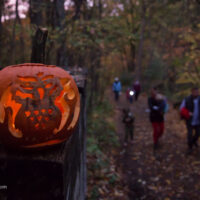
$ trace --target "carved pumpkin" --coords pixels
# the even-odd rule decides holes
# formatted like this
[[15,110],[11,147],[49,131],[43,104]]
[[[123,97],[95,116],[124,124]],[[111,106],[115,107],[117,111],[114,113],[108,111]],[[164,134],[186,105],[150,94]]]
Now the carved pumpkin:
[[77,86],[71,76],[64,70],[56,66],[30,63],[24,64],[7,67],[0,71],[0,138],[1,142],[12,147],[33,148],[53,145],[64,141],[69,138],[69,137],[73,131],[78,120],[80,109],[80,98]]

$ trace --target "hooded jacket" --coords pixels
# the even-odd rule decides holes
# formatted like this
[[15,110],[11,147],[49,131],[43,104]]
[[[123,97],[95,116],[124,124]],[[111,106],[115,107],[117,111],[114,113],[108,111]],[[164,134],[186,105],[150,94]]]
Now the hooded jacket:
[[150,121],[153,122],[164,122],[164,114],[165,104],[164,100],[157,100],[157,99],[153,97],[149,97],[148,99],[148,103],[150,111]]

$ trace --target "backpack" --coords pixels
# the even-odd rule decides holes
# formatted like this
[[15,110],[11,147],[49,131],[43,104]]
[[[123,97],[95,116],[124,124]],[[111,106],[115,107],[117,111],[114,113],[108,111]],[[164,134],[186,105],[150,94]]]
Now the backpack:
[[121,84],[118,80],[118,82],[114,82],[113,85],[113,89],[112,87],[113,91],[115,91],[120,92],[121,90]]
[[181,119],[189,120],[190,116],[189,111],[187,108],[183,107],[182,109],[181,107],[180,113]]
[[164,113],[167,113],[169,109],[169,105],[165,99]]

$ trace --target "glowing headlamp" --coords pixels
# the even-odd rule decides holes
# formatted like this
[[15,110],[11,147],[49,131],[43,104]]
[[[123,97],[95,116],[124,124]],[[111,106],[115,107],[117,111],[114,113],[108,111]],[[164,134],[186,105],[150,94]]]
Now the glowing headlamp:
[[129,93],[131,97],[132,96],[134,95],[134,91],[130,91]]

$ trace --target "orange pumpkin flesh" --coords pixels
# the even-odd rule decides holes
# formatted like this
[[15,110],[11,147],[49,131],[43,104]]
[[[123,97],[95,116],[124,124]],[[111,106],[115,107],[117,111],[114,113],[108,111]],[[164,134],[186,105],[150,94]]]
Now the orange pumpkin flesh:
[[14,147],[31,148],[53,145],[66,140],[72,133],[77,123],[80,110],[80,98],[77,86],[71,76],[64,70],[58,67],[49,65],[49,66],[41,64],[27,63],[29,64],[24,64],[6,67],[0,73],[0,130],[1,128],[0,138],[3,143]]

